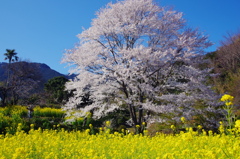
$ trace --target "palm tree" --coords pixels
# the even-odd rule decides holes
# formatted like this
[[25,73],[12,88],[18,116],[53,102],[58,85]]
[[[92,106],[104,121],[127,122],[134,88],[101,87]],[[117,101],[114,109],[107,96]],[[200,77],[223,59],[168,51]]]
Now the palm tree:
[[15,51],[15,49],[11,50],[12,49],[6,49],[7,52],[3,55],[7,56],[5,57],[6,58],[4,59],[9,61],[9,65],[12,61],[15,62],[13,61],[18,61],[18,56],[16,56],[17,54]]
[[10,50],[12,49],[6,49],[7,52],[3,54],[6,56],[5,59],[6,61],[7,59],[9,63],[8,66],[8,71],[7,84],[7,88],[9,84],[10,67],[11,62],[18,61],[18,56],[16,56],[17,54],[15,51],[15,49]]

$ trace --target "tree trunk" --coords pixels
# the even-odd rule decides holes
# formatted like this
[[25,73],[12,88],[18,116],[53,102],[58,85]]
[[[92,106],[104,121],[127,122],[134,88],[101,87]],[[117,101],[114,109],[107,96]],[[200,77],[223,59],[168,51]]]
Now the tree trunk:
[[4,87],[0,87],[0,91],[1,97],[0,95],[1,101],[1,105],[0,103],[1,106],[5,106],[6,104],[7,93],[8,89]]
[[134,124],[135,127],[137,124],[137,120],[136,113],[135,109],[134,109],[132,104],[129,104],[129,109],[131,118]]

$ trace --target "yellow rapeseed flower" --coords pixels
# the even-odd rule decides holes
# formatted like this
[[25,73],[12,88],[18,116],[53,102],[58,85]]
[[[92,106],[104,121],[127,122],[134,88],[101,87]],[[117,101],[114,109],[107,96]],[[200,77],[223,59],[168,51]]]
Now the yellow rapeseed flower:
[[110,121],[106,121],[106,126],[110,127],[108,126],[110,126]]
[[[0,159],[39,158],[84,158],[98,159],[115,158],[115,159],[122,158],[152,158],[150,159],[176,158],[180,159],[193,158],[203,159],[208,158],[224,158],[228,157],[235,158],[239,158],[240,154],[240,141],[238,138],[240,134],[236,133],[233,135],[216,134],[211,131],[206,132],[203,128],[201,133],[196,133],[192,128],[188,128],[187,132],[182,132],[175,135],[168,135],[157,132],[155,136],[151,133],[146,136],[147,130],[144,130],[144,135],[135,135],[131,133],[126,133],[127,135],[115,132],[114,134],[109,133],[109,131],[103,132],[93,135],[90,133],[91,129],[87,129],[86,131],[66,131],[46,130],[44,129],[40,131],[36,130],[31,130],[31,133],[19,133],[14,135],[8,134],[0,137]],[[237,120],[235,124],[235,129],[240,128],[240,120]],[[222,121],[219,125],[223,125]]]
[[181,117],[182,124],[183,122],[184,124],[186,120],[185,117]]
[[231,102],[227,102],[226,103],[225,102],[226,106],[230,106],[234,104]]
[[240,120],[237,120],[235,123],[235,128],[236,128],[240,129]]
[[140,125],[136,125],[136,128],[140,128]]
[[198,125],[198,129],[201,130],[202,128],[202,126],[200,125]]
[[221,134],[223,134],[225,130],[223,124],[223,122],[221,120],[219,123],[220,125],[218,129],[219,130]]
[[171,125],[171,129],[174,130],[177,128],[173,125]]
[[230,95],[226,94],[224,94],[220,100],[224,102],[231,101],[233,101],[234,97]]

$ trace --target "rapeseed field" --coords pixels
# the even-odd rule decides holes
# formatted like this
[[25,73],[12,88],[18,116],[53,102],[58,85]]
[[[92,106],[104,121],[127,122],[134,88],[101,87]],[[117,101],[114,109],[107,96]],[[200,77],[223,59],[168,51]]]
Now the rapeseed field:
[[63,129],[53,130],[42,130],[41,128],[37,130],[32,129],[27,133],[21,131],[21,123],[19,126],[17,133],[14,135],[7,134],[4,136],[2,135],[0,139],[0,158],[3,159],[69,159],[176,159],[174,158],[181,159],[204,158],[213,159],[240,158],[240,147],[239,128],[239,121],[235,124],[237,124],[231,134],[227,135],[224,133],[215,134],[210,131],[208,132],[203,130],[199,131],[193,131],[190,127],[188,131],[173,135],[159,134],[149,137],[146,130],[142,136],[142,134],[134,135],[130,133],[126,135],[117,132],[110,134],[108,130],[103,130],[101,129],[99,133],[94,135],[90,135],[90,129],[83,131],[74,131],[68,132]]
[[[53,125],[53,129],[44,129],[40,127],[36,131],[36,126],[31,123],[29,131],[24,131],[24,125],[26,128],[26,121],[18,124],[17,123],[25,120],[20,118],[20,116],[25,116],[27,112],[25,109],[14,107],[10,109],[1,109],[0,112],[1,117],[0,124],[4,128],[4,122],[8,124],[8,122],[14,126],[14,133],[7,131],[0,136],[0,159],[202,159],[225,159],[229,158],[234,159],[240,159],[240,121],[233,113],[233,97],[229,95],[224,95],[221,99],[221,101],[225,102],[224,110],[226,111],[226,121],[220,121],[218,131],[214,132],[204,130],[201,125],[194,129],[190,127],[184,127],[184,132],[177,129],[175,125],[171,125],[172,133],[170,134],[157,133],[156,135],[148,134],[148,130],[144,130],[143,134],[135,134],[123,129],[121,132],[113,132],[110,126],[111,125],[110,121],[106,121],[105,127],[96,128],[91,124],[88,125],[89,129],[82,131],[75,129],[71,131],[63,129],[60,124],[56,125]],[[48,108],[44,109],[36,108],[35,112],[37,116],[58,116],[63,117],[64,113],[59,110]],[[187,121],[184,117],[181,117],[181,122],[185,125]],[[136,131],[140,126],[141,125],[136,125]],[[10,129],[12,127],[6,127],[6,129]],[[99,130],[94,133],[97,128]],[[145,123],[141,124],[145,126]]]

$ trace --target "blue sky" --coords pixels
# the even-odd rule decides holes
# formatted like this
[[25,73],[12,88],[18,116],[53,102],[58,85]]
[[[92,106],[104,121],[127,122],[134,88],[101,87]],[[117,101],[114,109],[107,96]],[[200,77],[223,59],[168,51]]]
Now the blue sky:
[[[4,57],[3,55],[6,51],[6,49],[15,49],[21,59],[33,62],[45,63],[55,70],[66,75],[68,72],[68,68],[65,68],[66,64],[60,64],[61,59],[65,50],[73,48],[74,44],[78,42],[76,35],[82,32],[82,27],[86,28],[90,27],[91,19],[95,18],[95,12],[106,5],[110,0],[0,0],[0,62],[4,62]],[[240,30],[240,0],[156,0],[154,1],[163,6],[171,6],[175,9],[184,13],[184,18],[188,21],[188,26],[199,29],[209,35],[209,39],[216,44],[206,51],[215,51],[219,45],[219,41],[223,40],[223,36],[228,33],[234,33]],[[116,0],[111,1],[116,3]]]

